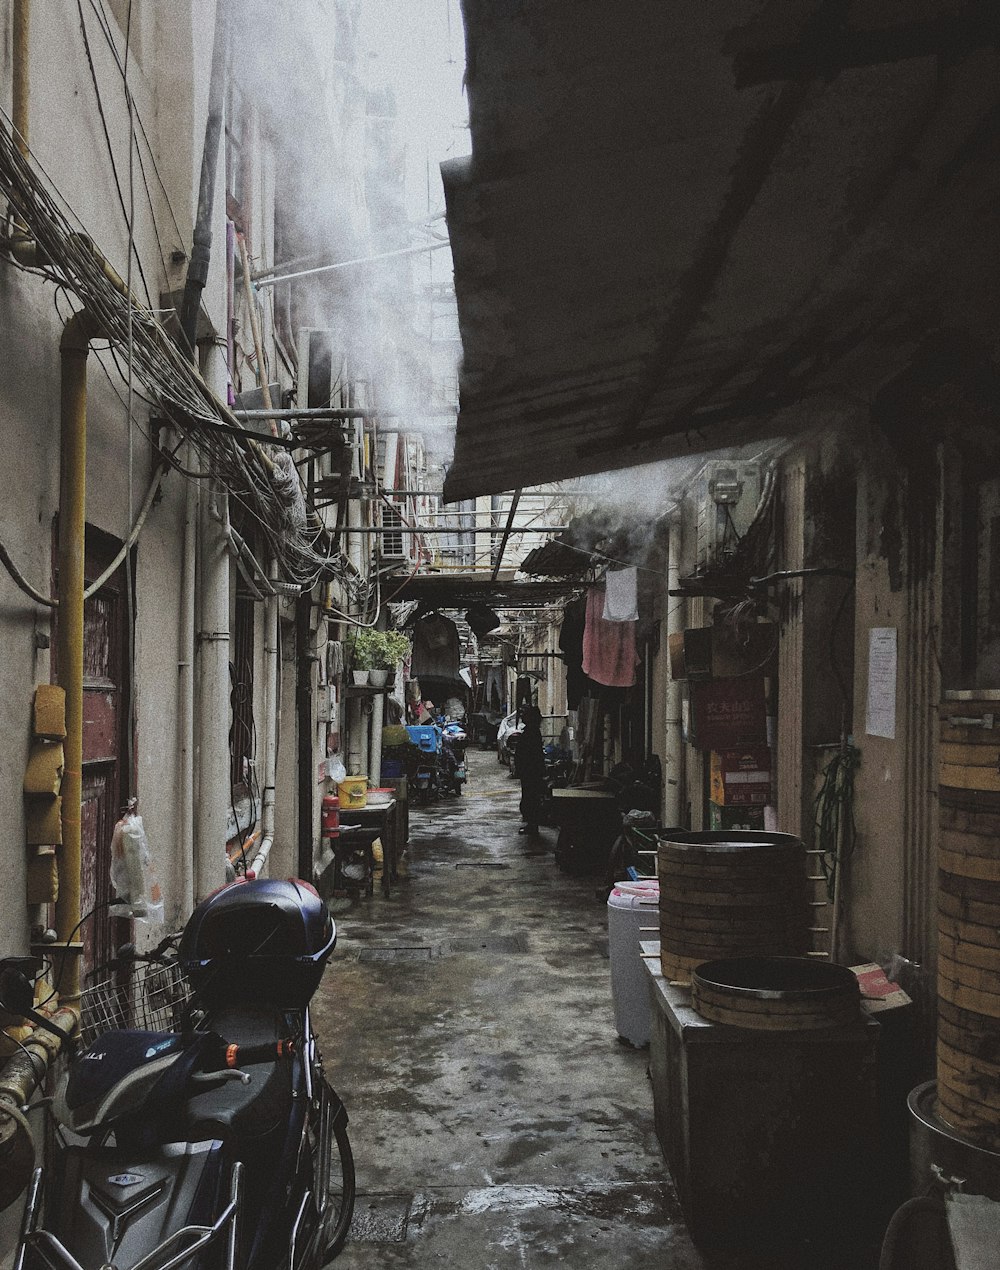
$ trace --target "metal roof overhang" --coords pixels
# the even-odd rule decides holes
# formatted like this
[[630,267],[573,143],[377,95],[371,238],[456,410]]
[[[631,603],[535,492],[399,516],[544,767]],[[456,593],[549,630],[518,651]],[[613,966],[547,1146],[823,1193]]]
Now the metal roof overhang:
[[954,351],[992,347],[999,313],[1000,208],[1000,6],[993,0],[715,0],[552,0],[534,5],[464,0],[473,158],[443,165],[464,358],[455,460],[444,486],[447,499],[458,499],[796,432],[825,415],[866,408],[882,386],[915,362],[938,356],[945,375]]
[[564,601],[568,596],[579,589],[579,583],[563,581],[530,582],[513,580],[509,575],[492,582],[489,573],[469,574],[448,573],[444,574],[420,574],[410,577],[394,598],[401,602],[419,600],[439,608],[463,609],[478,601],[500,610],[541,608]]

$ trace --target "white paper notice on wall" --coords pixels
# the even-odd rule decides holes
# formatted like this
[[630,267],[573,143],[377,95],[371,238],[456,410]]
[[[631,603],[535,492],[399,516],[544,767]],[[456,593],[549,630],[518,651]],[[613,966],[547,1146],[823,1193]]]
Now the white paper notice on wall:
[[870,628],[867,701],[866,714],[866,733],[871,736],[895,739],[896,728],[897,632],[896,628]]

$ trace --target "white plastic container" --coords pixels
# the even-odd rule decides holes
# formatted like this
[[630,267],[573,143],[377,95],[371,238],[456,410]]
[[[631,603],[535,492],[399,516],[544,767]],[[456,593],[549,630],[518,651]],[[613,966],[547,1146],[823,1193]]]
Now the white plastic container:
[[655,879],[617,882],[608,897],[608,920],[611,981],[616,1029],[623,1039],[637,1047],[648,1045],[650,1037],[650,1009],[647,983],[640,957],[640,941],[657,939],[656,933],[640,934],[641,927],[658,927],[659,882]]

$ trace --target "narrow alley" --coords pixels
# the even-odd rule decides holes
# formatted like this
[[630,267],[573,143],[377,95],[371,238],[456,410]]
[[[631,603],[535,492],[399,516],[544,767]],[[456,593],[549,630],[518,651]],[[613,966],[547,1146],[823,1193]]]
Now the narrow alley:
[[0,526],[0,1175],[0,1270],[503,1270],[562,1265],[572,1270],[997,1270],[1000,1241],[1000,411],[1000,262],[1000,4],[987,0],[0,0],[0,434],[6,466]]
[[466,796],[416,813],[399,885],[388,901],[378,892],[337,914],[338,946],[312,1007],[332,1080],[348,1107],[359,1188],[351,1234],[337,1268],[442,1266],[463,1270],[564,1265],[597,1270],[646,1265],[668,1270],[743,1270],[753,1267],[865,1269],[864,1252],[852,1247],[846,1259],[835,1249],[796,1250],[782,1260],[743,1246],[709,1259],[692,1244],[654,1131],[647,1049],[632,1049],[616,1036],[609,980],[606,908],[595,896],[595,878],[565,876],[553,863],[554,831],[543,829],[538,840],[517,835],[517,787],[490,751],[472,752]]

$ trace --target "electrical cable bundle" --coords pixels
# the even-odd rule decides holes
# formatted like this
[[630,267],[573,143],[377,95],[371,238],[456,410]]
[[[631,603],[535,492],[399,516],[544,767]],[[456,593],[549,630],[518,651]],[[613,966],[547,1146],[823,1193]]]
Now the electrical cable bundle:
[[854,816],[854,778],[861,761],[861,752],[851,741],[845,740],[824,768],[822,783],[815,800],[815,846],[823,853],[819,859],[826,880],[828,895],[832,900],[834,895],[838,870],[847,864],[854,850],[856,839],[856,828]]
[[[311,507],[303,519],[301,486],[290,492],[288,477],[289,460],[284,455],[277,463],[265,441],[246,433],[234,415],[218,400],[151,311],[137,304],[81,226],[74,227],[60,205],[61,201],[18,150],[8,116],[0,111],[0,197],[8,203],[15,231],[5,242],[11,262],[38,273],[72,295],[94,319],[101,339],[109,342],[114,357],[129,355],[129,366],[144,391],[141,399],[192,443],[204,465],[201,473],[186,472],[170,451],[160,450],[168,462],[186,475],[218,480],[260,525],[286,582],[304,590],[323,578],[344,577],[342,558],[327,551],[327,530]],[[12,253],[16,241],[35,243],[37,267],[20,263]]]

